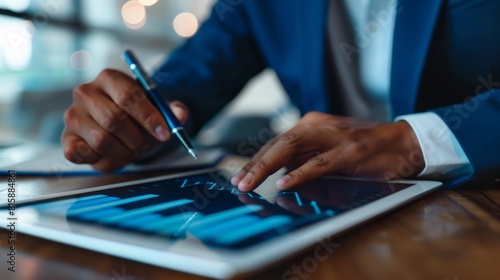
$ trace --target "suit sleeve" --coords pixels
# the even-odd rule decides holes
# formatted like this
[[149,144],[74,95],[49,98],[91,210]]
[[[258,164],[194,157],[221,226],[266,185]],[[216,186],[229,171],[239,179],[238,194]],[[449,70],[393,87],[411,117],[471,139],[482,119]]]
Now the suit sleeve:
[[202,25],[195,36],[187,40],[185,44],[174,51],[167,60],[157,71],[153,77],[168,100],[178,100],[183,102],[188,106],[190,113],[190,130],[192,134],[197,132],[200,128],[237,95],[249,79],[265,68],[265,64],[254,41],[243,1],[221,0],[215,3],[211,15]]
[[487,91],[477,95],[463,103],[441,108],[433,111],[441,117],[451,130],[460,144],[472,165],[473,170],[471,174],[462,177],[447,183],[450,187],[461,184],[471,184],[485,186],[493,184],[500,176],[500,89],[495,89],[492,87]]

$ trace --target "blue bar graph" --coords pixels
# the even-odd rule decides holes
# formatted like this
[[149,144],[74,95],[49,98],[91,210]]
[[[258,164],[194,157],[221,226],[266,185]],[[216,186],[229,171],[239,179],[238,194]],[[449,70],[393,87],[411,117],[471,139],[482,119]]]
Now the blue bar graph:
[[119,200],[96,205],[94,205],[77,209],[71,209],[67,211],[66,215],[69,216],[73,216],[83,214],[83,213],[93,211],[110,207],[118,206],[126,204],[143,200],[151,198],[158,197],[158,195],[152,194],[146,194],[148,195],[143,195]]
[[238,217],[221,223],[208,228],[202,228],[198,227],[196,230],[191,229],[190,232],[198,238],[203,240],[207,240],[216,239],[218,236],[226,234],[237,228],[258,222],[260,218],[254,215],[246,215],[244,216]]
[[122,222],[128,219],[137,217],[138,216],[152,213],[173,208],[194,202],[192,201],[194,200],[186,199],[177,200],[158,204],[157,204],[136,209],[128,211],[124,213],[112,216],[106,216],[101,218],[98,222],[107,223],[117,223]]
[[158,214],[150,214],[145,216],[133,218],[122,222],[119,225],[123,227],[132,228],[139,228],[140,225],[149,223],[158,220],[162,218],[162,216]]
[[242,192],[228,183],[214,182],[213,174],[205,174],[138,184],[117,190],[103,190],[100,194],[45,203],[34,206],[39,212],[61,215],[65,219],[88,223],[96,223],[116,229],[140,231],[144,233],[167,236],[173,240],[191,235],[207,245],[226,247],[244,247],[275,237],[333,215],[338,214],[338,210],[323,204],[319,204],[316,197],[302,196],[299,191],[275,191],[262,195],[257,192]]
[[209,227],[220,222],[244,215],[256,212],[262,210],[264,206],[258,205],[246,205],[240,207],[213,214],[206,216],[198,221],[193,223],[190,229],[193,230],[197,230],[198,228],[202,228]]
[[98,195],[86,196],[87,197],[74,198],[57,201],[40,204],[35,206],[36,209],[43,211],[49,210],[53,208],[63,206],[61,207],[66,207],[72,204],[89,200],[100,198],[107,197],[107,195],[99,194]]
[[287,216],[278,215],[267,218],[255,223],[249,224],[245,226],[240,227],[219,236],[215,241],[220,244],[226,245],[230,245],[244,240],[272,229],[274,229],[289,223],[293,220]]
[[142,230],[152,232],[156,232],[160,233],[170,228],[178,229],[198,212],[184,212],[182,213],[159,219],[148,224],[144,224],[138,225],[138,228]]
[[107,208],[105,209],[101,209],[93,211],[91,211],[78,215],[79,218],[85,220],[89,220],[94,221],[100,218],[101,217],[109,215],[114,215],[119,214],[125,212],[125,210],[120,208]]

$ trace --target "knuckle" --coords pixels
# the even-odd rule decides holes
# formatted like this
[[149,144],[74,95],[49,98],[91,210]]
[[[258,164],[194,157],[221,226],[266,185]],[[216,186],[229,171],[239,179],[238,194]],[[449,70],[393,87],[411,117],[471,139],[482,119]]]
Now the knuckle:
[[74,151],[74,145],[72,144],[68,144],[68,146],[64,149],[63,153],[65,158],[70,161],[73,162],[75,162]]
[[78,102],[86,98],[92,91],[92,85],[89,83],[85,83],[87,84],[81,84],[74,89],[73,94],[73,98],[75,102]]
[[277,137],[279,136],[275,137],[265,143],[260,149],[260,150],[265,151],[267,151],[276,144],[277,141],[279,141],[279,137]]
[[254,165],[253,163],[252,169],[265,170],[269,170],[270,165],[269,162],[263,159],[258,160]]
[[364,141],[357,141],[350,144],[350,152],[354,155],[367,155],[369,152],[370,148],[368,144]]
[[133,103],[134,103],[135,99],[131,91],[128,90],[124,88],[118,88],[116,94],[116,99],[115,103],[121,108],[128,108],[132,107]]
[[110,135],[106,133],[94,132],[95,133],[91,133],[90,140],[90,144],[94,150],[101,154],[105,152],[111,141],[111,137]]
[[70,132],[78,134],[80,129],[81,123],[76,107],[72,107],[70,108],[64,112],[63,118],[65,125],[65,129]]
[[322,113],[314,111],[310,112],[309,112],[304,115],[304,119],[314,119],[318,117],[323,115]]
[[315,156],[315,157],[311,159],[311,163],[312,163],[314,167],[323,167],[327,165],[328,165],[329,161],[323,154],[319,154],[321,155]]
[[250,162],[248,162],[245,166],[240,169],[245,172],[249,172],[252,168],[254,166],[254,162],[252,161]]
[[117,76],[117,72],[118,71],[107,68],[107,69],[102,70],[99,74],[97,79],[103,79],[105,80],[112,79]]
[[117,105],[117,104],[112,102],[109,107],[109,111],[113,113],[114,114],[120,114],[124,113],[124,110]]
[[145,94],[143,88],[138,85],[133,85],[130,91],[131,100],[134,101],[130,104],[133,106],[135,106],[147,99],[147,95]]
[[129,114],[124,110],[114,103],[112,103],[110,107],[110,111],[112,115],[113,113],[114,118],[116,118],[116,121],[122,121],[128,118],[129,116]]
[[66,110],[63,116],[64,122],[67,124],[65,125],[70,125],[75,117],[75,111],[74,107],[70,107],[70,108]]
[[161,123],[161,119],[159,115],[153,112],[149,113],[145,116],[144,117],[142,124],[145,128],[152,130],[154,130],[156,126],[160,124]]
[[311,171],[309,167],[304,166],[297,168],[293,173],[295,174],[293,174],[296,178],[305,179],[306,179],[310,177]]
[[115,130],[116,129],[116,125],[119,119],[119,118],[116,114],[108,113],[103,116],[101,121],[101,125],[106,131],[111,132]]
[[84,158],[77,153],[77,149],[75,144],[73,143],[68,145],[66,149],[64,149],[63,153],[66,159],[74,163],[84,163]]
[[300,145],[301,141],[301,135],[298,134],[298,133],[291,131],[289,131],[280,136],[279,141],[286,145],[293,146],[295,146]]
[[76,150],[79,156],[85,157],[92,156],[93,154],[92,150],[90,148],[86,143],[84,144],[81,143],[81,145],[77,145],[77,146]]

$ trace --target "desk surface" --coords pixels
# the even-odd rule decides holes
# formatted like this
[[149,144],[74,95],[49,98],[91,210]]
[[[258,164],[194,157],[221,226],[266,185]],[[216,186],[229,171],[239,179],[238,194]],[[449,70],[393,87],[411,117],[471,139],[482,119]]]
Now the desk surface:
[[[254,276],[257,279],[423,279],[459,280],[464,279],[500,279],[500,188],[462,191],[441,190],[336,237],[328,241],[332,246],[329,254],[318,256],[314,247],[288,260],[282,262]],[[9,272],[5,261],[8,246],[5,231],[0,231],[0,237],[0,279],[95,279],[133,280],[146,279],[204,279],[206,278],[186,274],[40,239],[17,233],[17,244],[16,273]],[[38,178],[17,178],[17,199],[24,199],[40,195],[118,182],[149,176],[143,175],[118,175],[94,177]],[[0,184],[0,197],[6,197],[5,184]]]

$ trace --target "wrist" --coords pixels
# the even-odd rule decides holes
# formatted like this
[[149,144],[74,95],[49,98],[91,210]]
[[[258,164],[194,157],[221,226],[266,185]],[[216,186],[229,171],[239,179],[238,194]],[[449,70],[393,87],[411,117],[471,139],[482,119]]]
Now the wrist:
[[413,167],[415,171],[411,175],[411,177],[418,176],[425,167],[425,162],[422,150],[417,136],[410,125],[405,120],[400,120],[393,123],[396,129],[398,137],[397,143],[401,143],[401,151],[402,155]]

